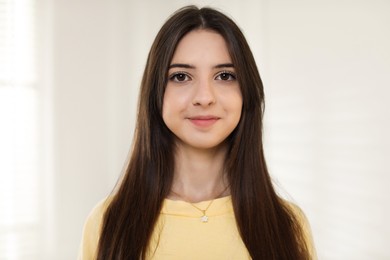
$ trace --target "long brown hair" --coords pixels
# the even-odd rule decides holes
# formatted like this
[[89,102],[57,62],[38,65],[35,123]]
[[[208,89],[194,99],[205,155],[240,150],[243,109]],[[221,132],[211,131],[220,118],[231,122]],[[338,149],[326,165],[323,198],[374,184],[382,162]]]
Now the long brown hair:
[[253,259],[309,259],[309,254],[304,239],[302,229],[294,214],[278,196],[274,189],[265,163],[262,139],[262,123],[264,99],[263,86],[255,61],[248,45],[241,31],[232,20],[220,12],[210,8],[198,8],[194,6],[189,6],[179,10],[168,19],[159,32],[151,48],[142,80],[136,129],[132,154],[125,174],[104,215],[101,234],[98,247],[97,259],[143,259],[147,253],[149,242],[162,207],[163,201],[168,195],[172,184],[174,168],[173,145],[173,136],[162,119],[163,96],[167,82],[167,72],[176,47],[185,34],[195,29],[205,29],[217,32],[225,39],[233,63],[235,68],[243,99],[242,114],[238,125],[228,138],[228,151],[225,164],[229,183],[236,222],[244,244]]

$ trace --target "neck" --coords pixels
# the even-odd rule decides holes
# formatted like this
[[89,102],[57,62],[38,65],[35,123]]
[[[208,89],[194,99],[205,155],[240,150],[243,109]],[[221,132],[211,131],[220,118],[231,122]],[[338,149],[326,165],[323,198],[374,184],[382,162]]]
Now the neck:
[[226,153],[226,146],[224,145],[216,148],[204,150],[189,148],[182,145],[177,145],[175,153],[175,169],[171,195],[170,193],[169,197],[170,199],[179,200],[184,200],[192,203],[208,200],[212,200],[229,194],[229,190],[225,188],[229,185],[228,184],[224,170],[224,165]]

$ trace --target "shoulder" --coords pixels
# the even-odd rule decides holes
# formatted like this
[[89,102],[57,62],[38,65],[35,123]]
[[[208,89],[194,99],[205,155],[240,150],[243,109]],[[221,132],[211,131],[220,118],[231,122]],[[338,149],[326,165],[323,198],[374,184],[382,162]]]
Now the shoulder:
[[82,239],[78,259],[81,260],[91,259],[95,259],[95,255],[98,245],[101,230],[103,219],[104,214],[111,200],[110,198],[106,198],[98,203],[92,210],[88,216],[85,222],[82,235]]
[[309,221],[305,214],[300,207],[293,203],[285,200],[282,200],[282,202],[290,212],[291,212],[302,229],[305,241],[312,259],[317,259],[315,247],[310,225]]
[[294,203],[284,200],[282,200],[283,205],[292,213],[296,219],[302,226],[306,226],[309,227],[309,223],[307,218],[305,214],[299,206]]

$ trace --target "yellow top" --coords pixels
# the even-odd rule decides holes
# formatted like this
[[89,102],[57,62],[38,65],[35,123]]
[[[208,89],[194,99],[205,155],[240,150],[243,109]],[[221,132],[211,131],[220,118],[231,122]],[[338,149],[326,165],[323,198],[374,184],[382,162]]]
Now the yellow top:
[[[230,259],[234,260],[247,259],[251,259],[249,254],[239,234],[236,224],[230,195],[222,198],[215,199],[210,206],[211,200],[192,204],[182,201],[177,201],[165,199],[163,207],[154,232],[152,236],[149,253],[146,258],[149,259],[167,259],[171,260],[178,259]],[[103,201],[94,208],[87,220],[84,227],[82,242],[78,260],[90,260],[95,259],[103,214],[108,204],[108,201]],[[316,259],[309,225],[305,216],[299,208],[291,204],[298,217],[302,222],[313,259]],[[201,218],[204,214],[198,209],[205,209],[209,206],[205,214],[209,217],[207,222],[202,222]]]

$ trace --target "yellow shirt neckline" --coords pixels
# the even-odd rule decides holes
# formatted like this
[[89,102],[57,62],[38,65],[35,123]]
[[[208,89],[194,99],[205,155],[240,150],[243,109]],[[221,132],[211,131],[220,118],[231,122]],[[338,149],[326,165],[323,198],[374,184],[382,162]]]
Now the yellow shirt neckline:
[[215,216],[222,215],[233,212],[233,208],[230,195],[223,197],[212,200],[203,201],[196,203],[191,203],[181,200],[164,199],[163,207],[160,213],[167,215],[172,215],[186,217],[199,217],[203,213],[198,209],[205,209],[209,206],[206,212],[207,216]]

